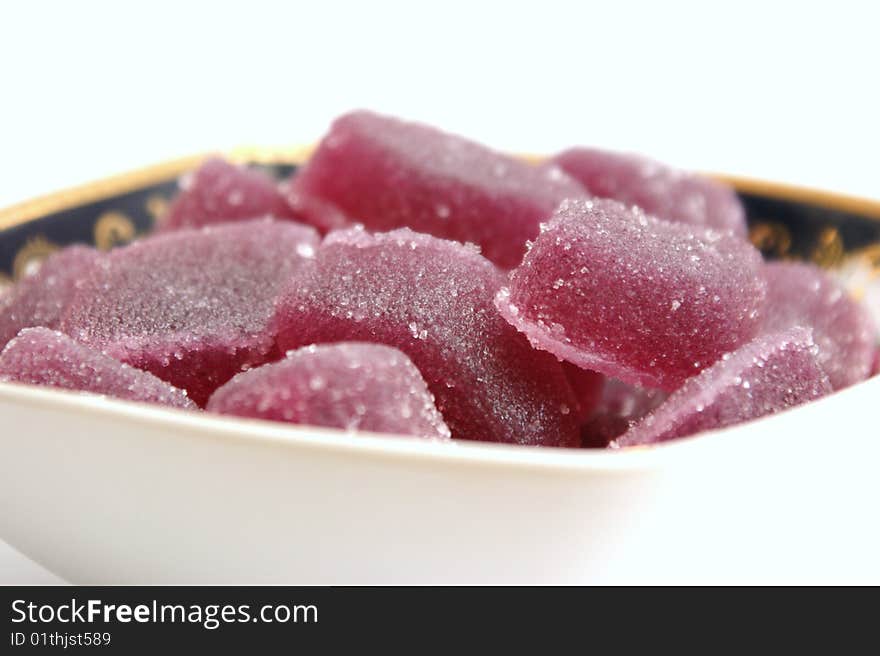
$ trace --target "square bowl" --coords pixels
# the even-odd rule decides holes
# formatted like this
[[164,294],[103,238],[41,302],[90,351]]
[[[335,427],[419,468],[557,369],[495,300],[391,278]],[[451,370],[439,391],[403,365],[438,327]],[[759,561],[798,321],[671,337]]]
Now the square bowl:
[[[67,580],[83,583],[273,583],[306,584],[436,583],[880,582],[880,531],[875,518],[880,491],[880,430],[872,404],[880,395],[880,379],[875,378],[811,404],[756,421],[657,447],[608,452],[458,442],[437,443],[192,413],[57,390],[0,383],[0,537]],[[0,211],[0,284],[17,279],[58,246],[84,241],[105,250],[151,230],[175,191],[177,177],[201,159],[193,156],[42,198]],[[769,257],[806,259],[846,272],[852,285],[872,289],[880,272],[880,203],[758,181],[731,179],[747,207],[752,241]],[[279,177],[291,174],[309,151],[242,149],[229,157],[260,167]]]

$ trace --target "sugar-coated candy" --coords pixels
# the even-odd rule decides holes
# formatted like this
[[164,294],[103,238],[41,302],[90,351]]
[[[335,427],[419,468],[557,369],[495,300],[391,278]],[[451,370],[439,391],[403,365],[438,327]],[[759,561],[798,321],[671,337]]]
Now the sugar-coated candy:
[[238,374],[214,393],[207,404],[207,410],[225,414],[310,425],[437,438],[450,438],[450,432],[434,404],[434,400],[422,376],[407,356],[395,348],[376,344],[347,342],[323,345],[312,345],[289,352],[283,360]]
[[279,299],[273,330],[283,351],[311,344],[341,341],[368,341],[396,347],[409,356],[426,381],[454,438],[535,445],[577,446],[579,438],[575,414],[576,403],[558,360],[548,354],[531,349],[526,339],[504,321],[493,306],[493,298],[503,278],[496,268],[473,248],[404,229],[372,235],[359,228],[332,232],[326,237],[313,263],[303,268]]
[[653,444],[707,430],[717,429],[778,412],[832,393],[832,387],[818,360],[818,348],[809,329],[796,327],[762,336],[721,359],[715,364],[689,380],[661,405],[616,441],[613,446],[620,447]]
[[295,214],[273,180],[262,172],[233,164],[218,157],[212,157],[204,162],[198,169],[182,178],[180,182],[181,189],[163,218],[160,226],[161,230],[174,230],[184,227],[199,227],[211,224],[271,216],[277,219],[296,219]]
[[837,281],[814,265],[802,263],[776,262],[765,265],[764,276],[769,284],[764,324],[768,332],[778,331],[796,325],[809,326],[813,331],[813,336],[819,348],[819,360],[834,389],[841,389],[865,379],[870,375],[877,342],[877,329],[867,309],[851,297]]
[[591,415],[600,399],[607,378],[600,373],[580,368],[568,362],[562,361],[563,371],[578,402],[577,415],[578,419],[582,421]]
[[527,335],[535,347],[546,350],[585,369],[591,369],[633,384],[673,391],[687,379],[758,334],[766,292],[760,254],[751,245],[730,233],[658,220],[635,208],[610,200],[565,201],[531,247],[522,264],[511,273],[508,287],[501,290],[496,300],[499,309],[509,322]]
[[615,438],[623,434],[635,423],[666,400],[669,394],[661,390],[634,386],[613,378],[606,378],[592,413],[582,426],[582,446],[592,448],[605,448]]
[[0,381],[24,383],[95,393],[127,400],[153,403],[187,409],[197,409],[185,392],[170,385],[151,374],[126,365],[98,351],[78,343],[61,333],[45,328],[28,328],[23,330],[7,344],[0,355]]
[[665,220],[730,231],[741,237],[747,236],[745,211],[734,190],[725,184],[706,177],[678,170],[637,155],[579,147],[562,152],[551,160],[579,182],[593,195],[639,206],[647,213]]
[[361,111],[339,117],[312,157],[291,180],[289,198],[292,207],[313,224],[324,230],[357,222],[376,232],[404,226],[440,237],[478,244],[486,258],[506,269],[518,265],[528,240],[538,235],[540,221],[547,220],[563,198],[587,196],[581,186],[556,167],[540,167],[496,152],[474,142],[418,124]]
[[0,349],[24,328],[37,327],[58,328],[61,316],[66,306],[72,299],[77,287],[99,257],[99,251],[83,246],[71,246],[49,255],[35,272],[21,278],[0,300]]
[[61,330],[79,341],[102,350],[114,358],[150,372],[177,387],[185,389],[196,404],[203,405],[214,390],[238,372],[274,358],[274,337],[267,329],[276,294],[297,268],[312,257],[320,241],[314,229],[291,222],[261,220],[222,224],[200,229],[183,229],[139,241],[106,254],[82,284],[61,323]]

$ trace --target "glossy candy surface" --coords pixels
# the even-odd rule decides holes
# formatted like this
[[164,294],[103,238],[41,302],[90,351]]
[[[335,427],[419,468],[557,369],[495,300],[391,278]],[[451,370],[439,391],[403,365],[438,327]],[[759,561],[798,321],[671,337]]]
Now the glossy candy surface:
[[569,384],[578,402],[578,409],[577,414],[578,418],[581,422],[592,415],[601,398],[606,379],[604,375],[600,373],[580,368],[568,362],[562,361],[562,367]]
[[634,386],[613,378],[606,378],[602,387],[593,411],[582,426],[582,445],[591,448],[606,448],[611,441],[624,433],[635,423],[666,400],[668,393],[661,390]]

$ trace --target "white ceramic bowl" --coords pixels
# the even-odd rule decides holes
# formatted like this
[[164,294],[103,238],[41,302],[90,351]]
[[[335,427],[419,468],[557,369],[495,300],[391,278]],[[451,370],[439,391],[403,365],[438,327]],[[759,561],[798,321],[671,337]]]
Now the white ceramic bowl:
[[[815,403],[748,424],[658,447],[617,452],[559,450],[471,443],[432,443],[391,436],[346,434],[340,431],[210,416],[48,389],[0,383],[0,537],[65,579],[78,583],[273,583],[304,584],[439,583],[880,583],[880,428],[876,404],[880,398],[880,380],[876,378]],[[57,213],[72,200],[61,197],[0,214],[0,228],[54,212],[63,227],[69,219]],[[106,211],[95,219],[94,236],[111,240],[128,229],[123,217]],[[91,203],[107,194],[141,209],[153,201],[105,183],[97,192],[74,201]],[[141,175],[136,184],[156,183],[152,177]]]
[[390,436],[347,435],[339,431],[208,416],[66,392],[0,383],[0,499],[0,537],[62,577],[76,583],[250,583],[339,584],[411,583],[880,582],[880,529],[878,523],[880,436],[863,411],[880,398],[879,378],[810,405],[731,429],[656,448],[623,452],[590,452],[467,443],[430,443]]

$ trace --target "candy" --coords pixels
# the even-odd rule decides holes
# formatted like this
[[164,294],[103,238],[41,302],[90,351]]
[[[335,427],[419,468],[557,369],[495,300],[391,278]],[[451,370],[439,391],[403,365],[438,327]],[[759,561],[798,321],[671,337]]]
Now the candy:
[[312,345],[288,353],[285,359],[237,375],[213,394],[208,403],[207,410],[220,413],[310,425],[448,439],[451,433],[436,408],[424,380],[409,358],[397,349],[381,345],[350,342],[318,346]]
[[669,394],[660,390],[633,386],[612,378],[606,378],[593,411],[582,427],[582,446],[590,448],[605,448],[615,438],[623,434],[635,423],[666,400]]
[[612,200],[565,201],[547,225],[495,301],[507,320],[527,335],[536,348],[545,349],[570,362],[637,385],[672,390],[729,351],[750,340],[758,331],[766,292],[760,255],[750,244],[727,233],[661,221]]
[[715,364],[689,380],[660,406],[620,438],[612,445],[619,447],[653,444],[711,429],[717,429],[784,410],[831,393],[832,388],[817,359],[818,349],[808,328],[795,327],[785,331],[762,336],[723,358]]
[[278,289],[305,262],[313,256],[319,240],[313,229],[293,223],[264,220],[223,224],[198,230],[181,230],[146,239],[107,254],[82,285],[61,324],[61,331],[126,363],[149,372],[186,391],[196,404],[203,405],[212,391],[240,371],[275,358],[274,336],[266,329]]
[[272,216],[278,219],[295,219],[296,215],[290,207],[272,179],[259,171],[234,165],[218,157],[207,159],[196,171],[181,179],[181,191],[172,203],[160,226],[161,230],[174,230],[184,227],[199,227],[210,224]]
[[196,409],[195,405],[182,390],[173,387],[149,373],[127,366],[100,352],[78,343],[61,333],[45,328],[29,328],[21,331],[0,354],[0,380],[5,381],[40,385],[96,393],[127,400],[153,403],[187,409]]
[[310,160],[291,180],[289,198],[292,208],[323,230],[358,222],[375,231],[404,227],[453,240],[478,244],[486,258],[508,269],[520,263],[527,241],[538,235],[540,221],[548,219],[563,198],[587,196],[581,186],[556,167],[538,167],[498,153],[465,139],[425,126],[365,112],[356,112],[338,118]]
[[51,254],[34,273],[25,276],[4,296],[0,298],[0,350],[24,328],[37,327],[58,328],[61,316],[80,283],[99,256],[98,251],[84,246],[72,246]]
[[870,375],[876,346],[877,330],[867,309],[850,297],[839,283],[817,267],[801,263],[780,262],[767,264],[763,272],[769,286],[764,324],[765,330],[769,332],[778,331],[797,325],[810,327],[819,350],[819,361],[828,376],[833,388],[837,390],[866,379]]
[[568,362],[562,362],[563,371],[578,402],[577,416],[579,421],[583,421],[592,414],[601,397],[606,378],[600,373],[580,368]]
[[640,206],[646,213],[665,220],[730,231],[741,237],[748,235],[744,209],[735,192],[728,186],[705,177],[677,170],[640,156],[588,148],[573,148],[557,155],[551,162],[559,166],[579,182],[593,195]]
[[273,328],[282,351],[314,343],[356,340],[381,343],[396,347],[408,355],[422,373],[454,438],[537,445],[577,446],[579,439],[575,415],[576,403],[559,364],[551,355],[531,349],[526,339],[504,322],[491,302],[503,279],[494,266],[469,247],[402,229],[372,236],[359,228],[329,233],[313,261],[293,280],[279,300]]

